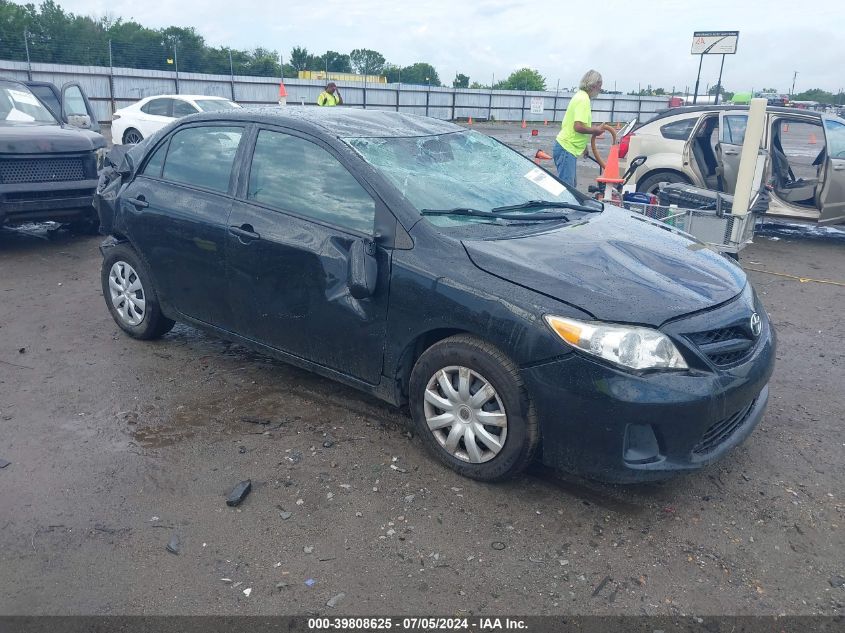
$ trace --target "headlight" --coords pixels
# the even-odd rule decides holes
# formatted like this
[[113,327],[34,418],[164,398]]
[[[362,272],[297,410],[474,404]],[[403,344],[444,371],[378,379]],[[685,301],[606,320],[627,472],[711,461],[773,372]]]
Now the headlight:
[[628,326],[598,322],[584,322],[573,319],[547,315],[545,319],[549,326],[569,345],[590,354],[627,368],[639,370],[650,369],[688,369],[685,360],[670,339],[658,331],[649,328]]

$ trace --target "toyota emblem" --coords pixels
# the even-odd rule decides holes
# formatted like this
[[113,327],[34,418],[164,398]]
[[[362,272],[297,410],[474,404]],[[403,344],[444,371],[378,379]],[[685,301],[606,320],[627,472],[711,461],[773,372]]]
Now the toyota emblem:
[[761,334],[762,328],[762,322],[761,317],[756,312],[751,315],[750,320],[750,328],[753,335],[757,337]]

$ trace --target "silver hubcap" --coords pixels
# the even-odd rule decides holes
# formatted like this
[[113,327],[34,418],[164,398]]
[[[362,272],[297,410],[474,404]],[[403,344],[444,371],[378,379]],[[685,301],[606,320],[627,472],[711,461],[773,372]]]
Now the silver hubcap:
[[126,144],[137,144],[143,140],[139,133],[133,131],[126,134],[126,139],[125,137]]
[[507,416],[501,400],[492,384],[477,372],[463,366],[450,366],[437,371],[428,382],[424,396],[424,413],[428,427],[439,444],[451,455],[463,461],[474,463],[482,463],[492,459],[504,448],[507,432]]
[[122,321],[131,326],[136,326],[144,320],[146,299],[144,290],[139,277],[135,270],[127,262],[119,261],[112,266],[109,275],[109,287],[112,304]]

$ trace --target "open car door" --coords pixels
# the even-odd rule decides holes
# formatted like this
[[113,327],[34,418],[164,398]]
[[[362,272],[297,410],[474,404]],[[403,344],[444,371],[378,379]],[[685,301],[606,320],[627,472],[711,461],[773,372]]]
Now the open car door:
[[829,117],[824,117],[824,126],[827,143],[827,156],[825,160],[823,183],[819,195],[820,223],[845,223],[845,120]]
[[719,172],[721,176],[721,191],[733,193],[736,185],[741,152],[748,120],[748,115],[744,112],[720,112],[719,117],[719,140],[716,155],[719,166]]
[[74,82],[70,82],[63,85],[61,92],[61,120],[71,126],[94,131],[99,132],[100,129],[97,118],[85,93],[79,84]]

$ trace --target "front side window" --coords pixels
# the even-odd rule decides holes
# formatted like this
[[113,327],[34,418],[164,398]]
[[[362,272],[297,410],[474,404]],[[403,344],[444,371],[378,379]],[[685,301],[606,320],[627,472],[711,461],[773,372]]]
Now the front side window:
[[30,123],[42,123],[57,124],[56,120],[34,94],[24,87],[13,84],[9,85],[0,84],[0,125],[10,125]]
[[688,140],[697,120],[695,117],[684,119],[663,125],[660,129],[661,133],[664,138],[675,140]]
[[171,99],[153,99],[141,107],[141,111],[147,114],[159,116],[164,116],[171,117]]
[[836,159],[845,159],[845,121],[832,119],[825,119],[825,126],[827,137],[829,157]]
[[197,113],[198,111],[193,105],[187,102],[179,100],[173,100],[173,116],[179,118],[177,117],[182,117]]
[[161,177],[167,180],[221,192],[228,191],[234,161],[244,128],[238,127],[209,126],[184,128],[176,132],[171,138]]
[[748,117],[744,115],[728,115],[723,117],[723,124],[721,132],[722,137],[721,141],[728,144],[739,145],[743,144],[747,125]]
[[369,234],[373,232],[375,213],[375,202],[358,182],[336,158],[320,146],[301,138],[269,130],[261,130],[258,137],[250,171],[248,194],[249,199],[274,208],[326,222],[333,225]]
[[64,93],[64,105],[65,115],[72,116],[79,116],[88,115],[88,111],[82,92],[78,86],[69,86]]

